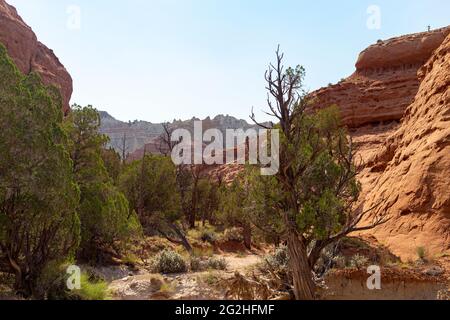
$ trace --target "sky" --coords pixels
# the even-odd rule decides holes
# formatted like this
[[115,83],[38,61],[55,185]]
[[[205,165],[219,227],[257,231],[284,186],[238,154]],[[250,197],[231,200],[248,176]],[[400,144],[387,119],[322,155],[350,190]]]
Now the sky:
[[435,28],[450,25],[450,0],[347,0],[343,1],[315,0],[117,0],[6,0],[18,9],[19,13],[37,35],[38,39],[54,51],[74,79],[74,90],[71,102],[83,105],[91,104],[98,109],[106,111],[118,119],[125,121],[137,119],[158,122],[228,114],[247,120],[252,108],[261,120],[270,120],[260,110],[267,110],[264,77],[269,62],[274,61],[276,47],[280,45],[286,56],[286,65],[303,65],[306,69],[305,88],[311,91],[338,81],[351,74],[360,51],[379,40],[409,33],[426,31],[428,26]]

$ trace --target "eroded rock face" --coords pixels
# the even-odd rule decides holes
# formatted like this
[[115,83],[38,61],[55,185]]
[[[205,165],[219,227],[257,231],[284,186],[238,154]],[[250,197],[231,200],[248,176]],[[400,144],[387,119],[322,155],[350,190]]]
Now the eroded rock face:
[[[397,254],[405,258],[417,259],[416,250],[419,246],[425,248],[430,258],[450,250],[450,54],[450,34],[419,72],[418,77],[421,84],[413,102],[407,109],[399,129],[388,138],[384,148],[376,155],[367,170],[366,177],[376,177],[364,185],[366,202],[365,207],[370,208],[378,203],[382,203],[371,215],[381,214],[391,218],[389,222],[370,231],[377,239],[387,245]],[[372,176],[370,171],[375,172]]]
[[53,84],[60,88],[61,93],[63,100],[63,110],[66,115],[70,109],[69,104],[73,89],[72,78],[53,52],[44,45],[38,41],[36,36],[30,27],[21,18],[14,7],[7,4],[4,0],[0,0],[0,41],[7,49],[9,54],[21,72],[28,74],[31,72],[37,72],[41,77],[45,84]]
[[434,50],[438,48],[450,32],[450,27],[429,32],[403,36],[379,42],[369,47],[361,53],[356,64],[356,70],[354,74],[335,85],[320,89],[312,94],[314,100],[313,107],[322,108],[335,104],[340,107],[344,123],[350,127],[358,127],[371,123],[376,123],[401,119],[406,109],[412,102],[418,90],[420,82],[416,73],[429,58]]

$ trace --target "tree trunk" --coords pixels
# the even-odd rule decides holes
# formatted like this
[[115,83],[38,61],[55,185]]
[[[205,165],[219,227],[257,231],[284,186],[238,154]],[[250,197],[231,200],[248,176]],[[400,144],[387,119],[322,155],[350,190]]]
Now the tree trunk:
[[244,243],[245,247],[249,250],[251,250],[251,225],[247,223],[246,222],[243,226],[243,235]]
[[191,200],[191,205],[189,219],[189,228],[191,229],[195,229],[196,216],[197,206],[197,193],[196,189],[197,187],[197,183],[195,183],[193,192]]
[[182,244],[187,251],[191,254],[193,251],[193,249],[189,242],[183,233],[176,225],[172,224],[171,226],[172,228],[181,240]]
[[194,210],[192,210],[189,215],[189,228],[191,229],[195,229],[196,215]]
[[309,264],[306,247],[299,237],[296,231],[292,229],[288,231],[288,239],[287,243],[290,260],[290,264],[293,278],[294,289],[294,293],[296,300],[315,300],[315,285],[312,276],[312,271]]
[[169,241],[173,243],[183,245],[184,248],[192,255],[193,249],[188,240],[181,230],[180,229],[175,223],[170,223],[169,221],[168,225],[175,233],[178,236],[179,240],[171,238],[167,233],[162,230],[158,231]]

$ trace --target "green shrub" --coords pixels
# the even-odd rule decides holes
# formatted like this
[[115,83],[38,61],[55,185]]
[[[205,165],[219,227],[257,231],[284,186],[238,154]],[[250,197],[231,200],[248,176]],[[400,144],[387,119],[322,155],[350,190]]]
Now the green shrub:
[[204,271],[209,269],[218,270],[226,270],[227,266],[227,261],[223,258],[216,258],[214,257],[204,258],[192,256],[190,262],[190,268],[192,272],[199,272]]
[[63,122],[62,101],[59,90],[53,86],[45,87],[38,74],[23,75],[8,55],[6,48],[0,42],[0,204],[0,268],[9,272],[19,268],[22,272],[21,278],[15,279],[14,290],[26,298],[44,299],[48,293],[38,286],[42,272],[53,262],[72,258],[80,240],[80,223],[78,212],[80,194],[74,178],[73,165],[68,147],[69,141]]
[[227,266],[227,263],[225,259],[223,258],[217,258],[211,257],[210,259],[209,257],[207,264],[209,269],[220,270],[226,270]]
[[359,268],[364,267],[368,265],[369,259],[365,256],[358,254],[357,254],[353,256],[350,261],[350,267],[355,268]]
[[210,286],[213,286],[218,284],[220,280],[220,278],[217,274],[216,272],[210,271],[203,277],[202,281]]
[[154,265],[153,266],[155,271],[161,273],[167,274],[174,273],[181,273],[186,272],[188,268],[187,264],[181,255],[174,251],[170,250],[164,250],[158,254],[154,261]]
[[283,269],[288,268],[289,260],[289,256],[288,251],[286,246],[281,246],[277,248],[273,254],[269,255],[265,258],[266,262],[271,268],[278,269]]
[[423,247],[418,247],[416,250],[417,255],[420,260],[425,260],[426,258],[426,249]]
[[107,300],[109,297],[108,287],[106,282],[97,279],[93,280],[87,273],[82,273],[81,278],[81,289],[72,291],[71,295],[73,299],[86,300]]
[[193,256],[192,255],[190,262],[190,268],[192,272],[204,271],[204,263],[201,258]]
[[217,241],[217,236],[215,232],[211,230],[203,230],[200,236],[200,238],[203,242],[207,242],[213,244]]
[[224,232],[223,239],[225,241],[234,241],[241,242],[243,241],[242,228],[238,228],[234,227],[235,228],[230,228],[225,230]]

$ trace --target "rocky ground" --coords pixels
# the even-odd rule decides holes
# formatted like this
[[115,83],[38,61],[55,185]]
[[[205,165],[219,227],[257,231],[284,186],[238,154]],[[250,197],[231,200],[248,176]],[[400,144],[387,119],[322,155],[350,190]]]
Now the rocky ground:
[[132,300],[152,300],[156,299],[195,300],[223,299],[226,292],[226,287],[222,285],[222,282],[233,277],[236,272],[245,273],[262,261],[262,256],[255,254],[227,254],[219,256],[225,259],[227,266],[226,270],[219,270],[187,273],[167,275],[153,274],[141,271],[110,282],[109,287],[113,295],[113,299]]
[[[403,262],[375,239],[366,237],[365,239],[351,238],[341,245],[338,255],[344,260],[351,261],[356,256],[365,257],[361,266],[347,265],[336,265],[323,277],[322,286],[320,291],[321,299],[330,300],[352,299],[359,300],[389,299],[396,300],[408,299],[423,300],[448,299],[450,285],[448,272],[450,263],[450,256],[444,256],[437,259],[417,258],[413,261]],[[237,283],[236,279],[242,276],[248,280],[247,285],[257,285],[258,279],[268,279],[270,275],[262,273],[260,266],[269,252],[263,250],[252,252],[223,252],[219,250],[214,254],[214,258],[221,258],[225,259],[227,266],[226,270],[215,270],[166,275],[150,273],[144,266],[133,271],[128,268],[116,267],[98,269],[94,270],[108,281],[112,299],[125,300],[221,300],[228,297],[227,293],[232,283]],[[381,290],[368,290],[367,285],[367,279],[371,276],[367,272],[367,266],[373,264],[381,266]],[[277,298],[288,299],[289,294],[280,294]]]

